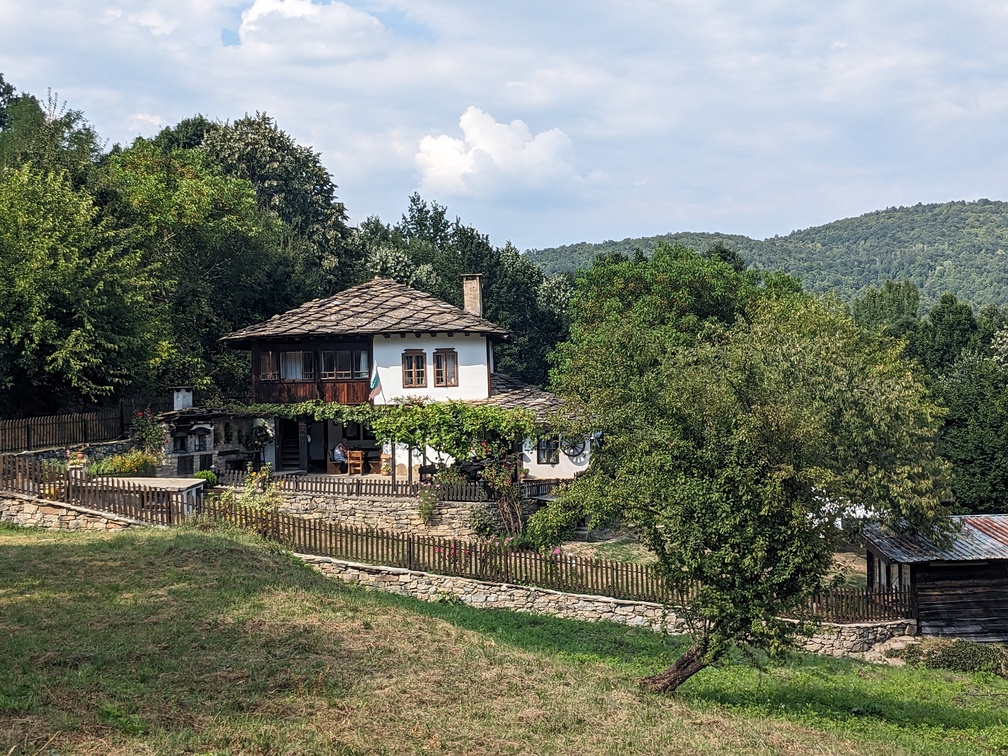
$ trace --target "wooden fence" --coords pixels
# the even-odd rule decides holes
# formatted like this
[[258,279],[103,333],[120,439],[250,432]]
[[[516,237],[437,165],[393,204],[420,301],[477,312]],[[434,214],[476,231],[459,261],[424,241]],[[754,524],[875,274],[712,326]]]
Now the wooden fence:
[[[491,544],[379,530],[301,517],[284,513],[255,511],[209,499],[204,506],[204,514],[212,519],[254,530],[297,552],[345,560],[494,582],[528,585],[567,592],[603,596],[619,599],[680,605],[695,595],[695,588],[682,593],[670,589],[655,566],[512,549]],[[913,617],[912,594],[908,591],[894,590],[883,592],[852,588],[827,590],[810,598],[793,616],[840,622],[877,621]]]
[[114,514],[157,525],[170,525],[182,523],[186,517],[202,510],[202,490],[177,491],[138,484],[128,479],[86,475],[83,470],[65,470],[58,466],[14,455],[0,455],[0,491],[29,495],[51,501]]
[[[416,497],[424,484],[399,481],[393,483],[391,479],[349,475],[309,476],[299,473],[274,473],[274,477],[281,481],[284,492],[339,496],[374,497],[394,497],[403,498]],[[436,490],[439,499],[443,501],[466,502],[478,502],[493,499],[492,493],[481,483],[459,483],[439,486]],[[559,480],[534,480],[519,482],[526,498],[545,495],[566,481]],[[247,472],[241,471],[227,471],[218,474],[218,484],[238,488],[243,486]]]
[[142,403],[123,401],[118,407],[85,413],[74,413],[9,420],[0,420],[0,453],[28,451],[113,441],[127,436],[136,412],[148,407],[157,412],[167,409],[169,403]]
[[[553,590],[675,605],[689,600],[690,595],[673,592],[654,566],[511,549],[500,545],[372,529],[225,504],[216,499],[138,485],[126,479],[85,476],[82,471],[65,471],[53,465],[13,455],[0,455],[0,491],[19,493],[111,513],[158,525],[175,525],[196,514],[253,530],[296,552],[486,581],[536,586]],[[839,622],[880,621],[914,616],[913,594],[908,590],[875,591],[851,588],[830,590],[814,596],[793,615]],[[361,483],[387,483],[362,479]]]

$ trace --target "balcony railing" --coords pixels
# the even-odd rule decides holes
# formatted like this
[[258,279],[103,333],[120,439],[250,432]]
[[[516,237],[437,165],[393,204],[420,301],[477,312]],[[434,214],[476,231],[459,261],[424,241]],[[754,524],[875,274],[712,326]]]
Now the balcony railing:
[[260,379],[256,381],[252,397],[256,403],[294,403],[318,399],[327,402],[351,405],[364,404],[368,402],[369,384],[367,380],[347,381],[265,381]]

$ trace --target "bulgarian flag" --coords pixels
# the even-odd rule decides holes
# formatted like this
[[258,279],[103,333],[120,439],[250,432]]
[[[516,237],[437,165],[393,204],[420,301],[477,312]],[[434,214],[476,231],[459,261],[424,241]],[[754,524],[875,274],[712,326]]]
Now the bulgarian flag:
[[375,367],[374,374],[370,384],[369,400],[372,400],[379,395],[382,391],[379,375],[377,367]]

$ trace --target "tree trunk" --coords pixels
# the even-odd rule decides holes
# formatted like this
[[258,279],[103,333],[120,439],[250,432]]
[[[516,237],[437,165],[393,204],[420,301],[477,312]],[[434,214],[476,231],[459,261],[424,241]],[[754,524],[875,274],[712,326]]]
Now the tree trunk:
[[710,661],[704,658],[707,650],[706,645],[697,644],[693,646],[669,668],[657,674],[641,680],[641,687],[651,692],[660,693],[673,693],[679,686],[693,675],[709,665]]

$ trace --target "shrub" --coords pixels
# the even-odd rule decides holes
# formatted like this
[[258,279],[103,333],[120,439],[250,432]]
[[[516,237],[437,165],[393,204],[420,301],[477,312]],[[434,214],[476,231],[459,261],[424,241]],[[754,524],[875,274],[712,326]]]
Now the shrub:
[[153,412],[149,408],[141,412],[137,412],[133,419],[130,434],[137,448],[142,452],[159,453],[163,450],[166,442],[166,435],[164,427],[156,420]]
[[202,470],[195,473],[193,477],[204,479],[206,482],[206,487],[213,487],[217,485],[218,479],[216,473],[211,470]]
[[137,450],[133,450],[123,454],[113,455],[93,464],[88,467],[88,473],[92,475],[150,476],[154,476],[159,459],[157,455]]
[[499,527],[490,513],[484,505],[478,505],[471,508],[469,522],[469,526],[476,535],[489,539],[495,536],[499,533]]
[[963,639],[927,639],[918,644],[907,646],[899,655],[909,664],[915,664],[934,669],[940,669],[964,673],[989,673],[1008,678],[1008,649],[1003,644],[991,643],[980,643]]

